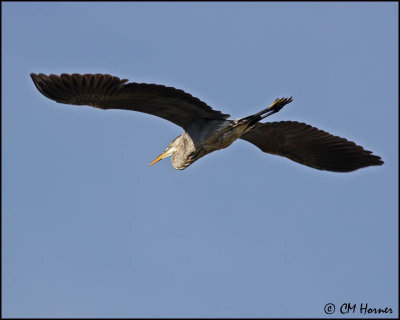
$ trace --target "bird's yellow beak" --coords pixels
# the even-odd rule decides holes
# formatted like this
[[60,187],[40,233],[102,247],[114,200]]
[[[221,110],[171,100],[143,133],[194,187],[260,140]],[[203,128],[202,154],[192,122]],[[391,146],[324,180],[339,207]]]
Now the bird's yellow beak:
[[159,155],[156,159],[149,164],[147,165],[150,166],[169,156],[170,156],[175,152],[175,148],[171,147],[168,147],[164,152]]

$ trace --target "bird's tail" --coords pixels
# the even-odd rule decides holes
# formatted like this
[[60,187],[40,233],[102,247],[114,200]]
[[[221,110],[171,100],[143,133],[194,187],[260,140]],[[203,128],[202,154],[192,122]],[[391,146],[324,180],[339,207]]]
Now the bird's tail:
[[293,101],[292,97],[288,98],[278,98],[267,108],[253,115],[237,120],[237,125],[247,124],[248,126],[249,127],[254,125],[263,119],[273,114],[278,112],[287,104]]

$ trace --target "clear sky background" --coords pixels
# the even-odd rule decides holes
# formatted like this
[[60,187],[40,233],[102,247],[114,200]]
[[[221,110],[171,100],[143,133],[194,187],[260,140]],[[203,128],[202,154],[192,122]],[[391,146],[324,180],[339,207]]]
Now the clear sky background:
[[[4,317],[296,317],[324,317],[324,304],[367,303],[371,307],[393,309],[393,318],[398,316],[398,8],[396,2],[356,3],[2,3],[2,152],[2,210],[2,303]],[[127,111],[110,111],[58,104],[42,96],[35,88],[28,75],[32,73],[107,73],[136,82],[164,84],[182,89],[235,118],[252,114],[266,107],[277,97],[294,96],[294,101],[268,121],[293,120],[304,122],[353,141],[383,158],[384,166],[367,168],[345,174],[320,171],[300,165],[284,158],[266,154],[246,141],[237,141],[227,149],[210,154],[183,171],[174,170],[169,159],[147,167],[182,130],[173,124],[150,115]],[[347,317],[364,317],[357,312]]]

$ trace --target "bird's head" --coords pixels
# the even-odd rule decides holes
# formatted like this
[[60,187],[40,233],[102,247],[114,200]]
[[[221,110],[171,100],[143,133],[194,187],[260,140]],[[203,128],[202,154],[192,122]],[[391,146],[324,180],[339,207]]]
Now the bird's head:
[[177,150],[175,146],[175,140],[169,144],[169,145],[156,159],[149,164],[147,165],[150,166],[165,158],[173,155]]

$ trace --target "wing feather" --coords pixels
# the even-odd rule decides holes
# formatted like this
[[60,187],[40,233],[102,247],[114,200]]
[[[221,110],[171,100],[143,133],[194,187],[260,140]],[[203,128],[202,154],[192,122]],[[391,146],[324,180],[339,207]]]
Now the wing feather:
[[76,105],[87,105],[103,109],[122,109],[142,112],[154,115],[163,118],[176,124],[186,129],[192,121],[199,118],[208,119],[225,119],[230,116],[213,109],[201,100],[181,90],[161,85],[138,83],[130,83],[125,79],[122,80],[117,77],[106,74],[62,74],[59,76],[55,75],[33,74],[32,72],[31,77],[36,87],[42,94],[51,99],[61,103]]
[[282,121],[280,122],[258,123],[252,130],[241,136],[241,138],[255,145],[264,152],[286,157],[294,161],[313,168],[337,172],[347,172],[356,170],[364,167],[384,164],[380,157],[375,155],[352,142],[345,139],[328,133],[306,124],[293,121]]

